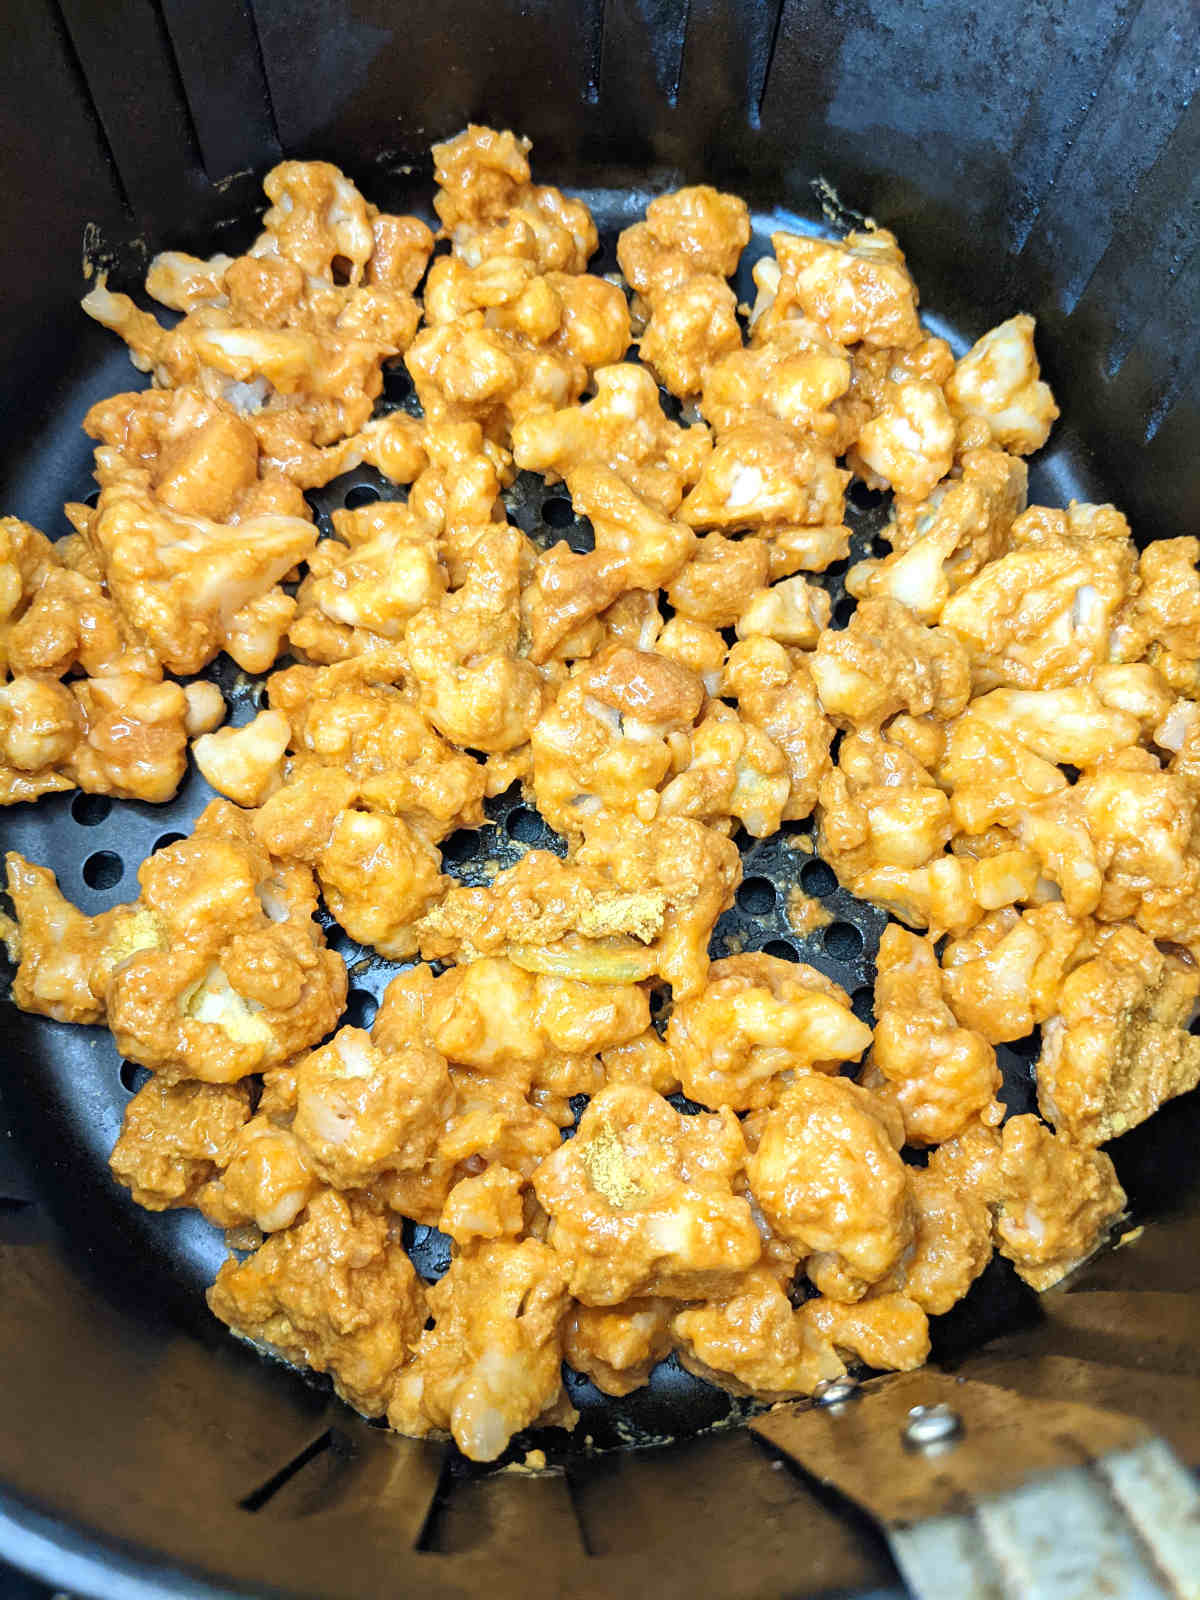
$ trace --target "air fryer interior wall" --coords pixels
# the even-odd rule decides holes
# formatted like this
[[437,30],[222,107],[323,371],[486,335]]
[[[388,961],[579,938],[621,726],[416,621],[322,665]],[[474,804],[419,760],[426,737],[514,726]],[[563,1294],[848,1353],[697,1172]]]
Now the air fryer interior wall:
[[[233,249],[254,235],[262,172],[282,154],[334,159],[383,207],[429,206],[428,144],[475,118],[528,132],[539,178],[581,191],[611,242],[657,188],[705,178],[744,194],[756,210],[754,255],[776,225],[837,227],[841,204],[895,229],[926,295],[928,321],[960,348],[1016,308],[1039,316],[1039,354],[1065,414],[1031,476],[1032,499],[1114,498],[1143,539],[1189,532],[1198,494],[1195,223],[1187,227],[1200,119],[1187,109],[1200,25],[1162,0],[1081,10],[1053,0],[1017,15],[1001,6],[705,3],[461,4],[255,0],[26,2],[8,10],[9,71],[0,119],[0,162],[8,208],[2,266],[8,311],[0,326],[0,506],[61,534],[61,504],[90,490],[90,446],[78,426],[88,404],[137,380],[121,346],[77,312],[83,261],[131,289],[154,248]],[[779,1470],[743,1432],[697,1438],[668,1450],[585,1459],[559,1436],[564,1475],[546,1479],[465,1477],[443,1451],[374,1431],[315,1387],[235,1346],[207,1315],[200,1294],[223,1255],[222,1241],[192,1213],[148,1217],[113,1186],[103,1165],[131,1086],[107,1037],[9,1013],[0,1164],[0,1352],[0,1553],[78,1593],[214,1592],[356,1595],[397,1591],[603,1594],[644,1580],[649,1560],[665,1593],[815,1593],[888,1583],[893,1569],[877,1539]],[[114,806],[70,795],[15,809],[0,821],[6,845],[56,865],[67,893],[90,911],[127,896],[137,864],[165,835],[185,831],[204,801],[195,777],[169,807]],[[602,1407],[579,1385],[585,1432],[604,1445],[684,1436],[728,1416],[728,1400],[670,1368],[619,1408]],[[1200,1110],[1193,1095],[1113,1148],[1137,1211],[1182,1210]],[[754,847],[739,904],[718,930],[757,949],[786,934],[778,898],[807,860],[777,841]],[[944,1361],[1040,1316],[1035,1299],[998,1266],[936,1333]],[[881,915],[833,892],[834,926],[803,954],[868,1002]],[[509,512],[532,536],[549,538],[542,486],[518,481]],[[494,809],[513,851],[543,835],[513,796]],[[1009,1104],[1029,1109],[1029,1059],[1012,1050],[1003,1061]],[[366,1020],[388,974],[379,964],[355,979],[353,1021]],[[885,513],[865,503],[852,508],[856,555],[865,552]],[[315,498],[322,521],[350,487],[383,481],[361,469]],[[87,888],[83,864],[110,854],[106,889]],[[417,1263],[436,1269],[438,1241],[416,1230]],[[474,841],[449,841],[460,875],[471,877]]]

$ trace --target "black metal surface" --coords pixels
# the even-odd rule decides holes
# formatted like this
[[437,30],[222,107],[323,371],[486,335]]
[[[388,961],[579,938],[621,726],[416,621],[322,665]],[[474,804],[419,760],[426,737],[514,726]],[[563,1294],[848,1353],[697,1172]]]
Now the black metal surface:
[[[826,228],[811,183],[819,175],[899,234],[927,298],[926,319],[959,348],[1018,306],[1039,315],[1039,350],[1065,415],[1031,475],[1031,499],[1113,498],[1131,514],[1139,539],[1187,532],[1200,491],[1196,307],[1197,13],[1160,0],[1079,8],[1049,0],[1024,10],[972,4],[589,0],[583,5],[476,3],[447,8],[380,1],[115,1],[100,14],[76,0],[29,0],[5,9],[8,68],[0,125],[7,228],[0,264],[7,313],[0,321],[0,507],[62,534],[61,502],[90,488],[90,447],[78,424],[91,401],[137,381],[122,349],[77,313],[81,255],[132,285],[154,247],[235,248],[252,230],[258,173],[281,153],[339,159],[384,207],[426,199],[427,145],[473,117],[514,125],[534,138],[537,175],[581,191],[611,235],[670,182],[706,178],[742,191],[757,208],[754,256],[774,225]],[[197,1216],[141,1213],[110,1180],[104,1163],[132,1085],[107,1036],[8,1014],[0,1168],[0,1353],[0,1552],[78,1593],[196,1593],[201,1571],[228,1592],[351,1595],[397,1592],[607,1593],[644,1583],[644,1560],[657,1548],[655,1585],[669,1594],[819,1592],[888,1583],[889,1561],[797,1486],[774,1521],[765,1489],[732,1494],[750,1534],[720,1516],[734,1482],[759,1484],[737,1434],[629,1457],[579,1459],[564,1436],[539,1441],[569,1465],[564,1489],[516,1501],[527,1480],[429,1476],[428,1455],[359,1424],[319,1389],[231,1344],[201,1304],[224,1247]],[[186,832],[208,795],[194,772],[170,806],[102,806],[60,795],[0,818],[5,844],[56,866],[66,893],[88,911],[136,894],[135,866],[166,834]],[[832,892],[833,926],[796,941],[787,927],[782,892],[821,879],[800,830],[747,848],[741,903],[718,925],[716,949],[790,949],[844,984],[865,1014],[882,915]],[[685,1433],[727,1417],[729,1400],[667,1364],[648,1388],[616,1404],[573,1382],[585,1434],[603,1446]],[[1135,1203],[1150,1213],[1178,1203],[1200,1110],[1191,1096],[1113,1151]],[[1038,1309],[1002,1264],[935,1331],[936,1353],[956,1358],[996,1331],[1037,1321]],[[508,862],[543,834],[513,794],[491,804],[488,831],[446,841],[447,869],[469,879],[481,856]],[[509,494],[510,515],[536,539],[586,539],[555,492],[523,477]],[[351,967],[351,1016],[365,1023],[393,968],[333,933]],[[1002,1051],[1009,1108],[1030,1105],[1029,1051]],[[353,488],[393,491],[364,469],[313,497],[321,515]],[[851,506],[856,556],[866,552],[885,510]],[[438,1236],[414,1230],[413,1255],[431,1276],[445,1255]],[[237,721],[253,714],[258,688],[225,671]],[[692,1487],[685,1538],[673,1532],[683,1482]],[[582,1530],[552,1551],[551,1531]]]

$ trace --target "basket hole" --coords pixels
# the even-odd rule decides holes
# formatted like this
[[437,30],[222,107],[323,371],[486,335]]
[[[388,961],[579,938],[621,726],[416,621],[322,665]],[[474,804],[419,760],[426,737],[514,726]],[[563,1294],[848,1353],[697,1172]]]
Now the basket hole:
[[1040,1028],[1035,1028],[1031,1034],[1024,1038],[1009,1042],[1008,1048],[1016,1056],[1024,1061],[1032,1061],[1040,1054],[1041,1044],[1041,1033]]
[[806,893],[814,897],[820,897],[830,894],[837,886],[836,874],[824,861],[812,860],[803,865],[800,874],[801,884]]
[[131,1094],[136,1094],[150,1079],[152,1074],[148,1068],[126,1059],[121,1062],[119,1070],[120,1081],[124,1089]]
[[82,502],[90,508],[94,508],[97,506],[100,494],[100,489],[96,487],[87,492],[82,498]]
[[763,947],[763,953],[777,958],[795,963],[799,962],[799,955],[795,948],[787,941],[777,939],[768,942]]
[[543,520],[549,527],[560,530],[568,528],[575,520],[575,514],[569,499],[563,496],[554,496],[543,502],[542,513]]
[[346,286],[350,283],[353,270],[353,264],[350,259],[339,254],[333,257],[331,263],[331,273],[335,286]]
[[94,826],[103,822],[111,814],[113,802],[109,796],[78,793],[71,802],[71,815],[75,822],[83,826]]
[[865,482],[855,479],[850,485],[847,491],[847,499],[858,511],[866,511],[874,508],[882,504],[884,499],[884,491],[869,488]]
[[867,1026],[874,1026],[874,993],[871,987],[865,986],[855,990],[851,997],[851,1004],[854,1015]]
[[682,412],[682,401],[665,388],[659,385],[658,393],[660,405],[663,412],[671,421],[679,422]]
[[345,1017],[348,1024],[356,1028],[369,1029],[374,1022],[378,1009],[378,1002],[367,990],[353,989],[348,994]]
[[380,492],[375,486],[368,484],[361,484],[351,488],[346,492],[343,502],[346,509],[352,510],[364,507],[380,500]]
[[408,399],[414,393],[414,385],[410,374],[403,365],[384,368],[384,391],[389,400],[400,402]]
[[736,900],[740,909],[753,915],[764,915],[773,910],[775,905],[775,890],[770,881],[762,877],[753,877],[744,881],[737,891]]
[[847,961],[855,959],[863,950],[863,937],[859,930],[850,923],[838,921],[831,924],[824,932],[823,943],[825,951],[835,959]]
[[160,836],[155,842],[153,847],[154,851],[167,848],[184,840],[187,836],[181,832],[171,831]]
[[443,841],[440,847],[444,862],[462,863],[470,859],[478,850],[480,843],[480,836],[477,830],[459,829]]
[[856,609],[856,602],[852,597],[844,596],[835,603],[833,610],[833,621],[837,627],[843,628],[848,624]]
[[115,886],[123,877],[124,867],[120,856],[110,851],[100,851],[88,857],[83,866],[83,878],[88,887],[97,890],[106,890]]
[[891,554],[892,548],[890,539],[885,534],[878,534],[871,541],[870,548],[873,555],[878,558],[885,558]]
[[519,806],[510,813],[505,823],[506,830],[510,837],[522,843],[531,844],[541,839],[545,831],[545,825],[537,812],[527,807]]

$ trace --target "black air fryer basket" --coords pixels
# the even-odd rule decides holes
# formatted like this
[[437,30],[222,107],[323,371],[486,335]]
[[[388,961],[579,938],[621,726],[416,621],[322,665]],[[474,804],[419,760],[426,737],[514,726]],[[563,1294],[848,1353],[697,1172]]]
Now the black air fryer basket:
[[[23,0],[7,7],[0,157],[6,225],[0,247],[0,508],[63,534],[62,504],[93,490],[82,414],[92,401],[138,382],[121,344],[78,313],[83,259],[132,289],[155,249],[237,250],[257,231],[263,172],[283,155],[337,161],[383,209],[430,211],[429,144],[475,119],[530,135],[536,178],[582,193],[602,230],[601,272],[615,265],[615,236],[661,189],[705,179],[746,196],[756,225],[739,289],[774,227],[872,217],[897,233],[925,297],[924,319],[960,349],[1017,309],[1037,314],[1039,355],[1064,415],[1031,470],[1030,501],[1115,500],[1144,540],[1192,533],[1200,486],[1196,313],[1199,12],[1177,0],[1036,0],[1022,8],[987,0],[439,0]],[[996,1261],[960,1308],[935,1322],[934,1373],[873,1381],[855,1399],[759,1416],[666,1363],[648,1388],[616,1403],[572,1382],[579,1432],[519,1440],[550,1455],[544,1474],[471,1470],[450,1450],[376,1431],[315,1383],[240,1348],[204,1309],[224,1242],[193,1213],[142,1213],[110,1179],[105,1162],[136,1077],[104,1033],[29,1019],[9,1007],[0,1117],[0,1561],[0,1594],[34,1594],[16,1568],[76,1595],[507,1596],[903,1594],[894,1558],[921,1594],[1043,1594],[1022,1572],[1121,1531],[1106,1572],[1148,1572],[1167,1594],[1186,1543],[1163,1509],[1187,1490],[1160,1438],[1194,1468],[1200,1449],[1200,1099],[1186,1096],[1110,1148],[1143,1233],[1040,1302]],[[781,837],[748,848],[737,906],[718,925],[716,945],[798,954],[846,985],[867,1018],[882,914],[836,889],[829,869]],[[187,832],[209,793],[195,774],[164,808],[60,794],[0,817],[5,845],[56,867],[66,894],[90,912],[129,896],[138,863],[160,842]],[[484,861],[548,839],[540,820],[513,794],[492,805],[495,829],[446,841],[448,868],[469,882]],[[587,538],[561,493],[519,478],[509,515],[539,541]],[[350,1020],[369,1022],[390,969],[329,929],[351,968]],[[783,916],[783,896],[796,882],[828,903],[831,925],[798,941]],[[312,497],[320,522],[349,495],[396,492],[362,468]],[[865,494],[849,507],[856,557],[870,553],[887,511]],[[1031,1109],[1030,1057],[1002,1049],[1008,1106]],[[444,1267],[440,1237],[416,1228],[410,1248],[427,1277]],[[258,688],[217,670],[238,721],[253,715]],[[951,1402],[929,1422],[932,1456],[908,1410]],[[825,577],[843,622],[842,562]],[[401,375],[383,403],[413,404]]]

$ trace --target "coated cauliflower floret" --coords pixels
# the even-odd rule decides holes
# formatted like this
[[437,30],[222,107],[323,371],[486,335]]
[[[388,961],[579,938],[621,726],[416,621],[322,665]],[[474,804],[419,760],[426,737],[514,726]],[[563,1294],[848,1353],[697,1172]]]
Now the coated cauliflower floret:
[[1023,457],[1043,446],[1059,411],[1049,386],[1040,380],[1040,369],[1034,346],[1035,318],[1021,313],[985,333],[957,363],[945,386],[947,402],[959,424],[962,441],[972,447],[992,443]]
[[679,518],[697,531],[753,529],[778,525],[822,527],[841,524],[844,507],[843,491],[850,474],[837,467],[831,446],[764,413],[758,413],[722,431],[697,483],[681,504]]
[[272,664],[291,616],[291,606],[280,609],[277,627],[268,628],[263,638],[241,631],[249,608],[267,598],[277,582],[312,551],[317,533],[311,523],[298,517],[264,514],[246,519],[236,527],[173,511],[153,499],[135,471],[103,488],[87,537],[100,562],[107,588],[129,627],[144,638],[165,667],[178,674],[198,671],[225,648],[246,671],[263,671]]
[[914,1207],[915,1230],[912,1243],[883,1288],[893,1289],[913,1301],[929,1315],[943,1315],[961,1300],[992,1257],[991,1217],[986,1203],[976,1194],[927,1169],[912,1168],[908,1176]]
[[1125,519],[1111,507],[1072,503],[1066,512],[1033,506],[1016,518],[1008,532],[1009,549],[976,573],[945,602],[940,625],[963,641],[970,654],[974,690],[978,691],[1000,686],[1031,689],[1060,687],[1085,682],[1095,667],[1111,659],[1114,626],[1135,584],[1136,555]]
[[888,385],[881,406],[860,431],[849,460],[876,487],[889,486],[900,496],[908,500],[924,500],[949,471],[954,459],[955,425],[940,386],[918,378]]
[[904,1139],[898,1113],[876,1096],[842,1078],[805,1073],[782,1092],[774,1108],[766,1114],[757,1148],[746,1164],[751,1190],[773,1231],[799,1254],[809,1257],[808,1273],[825,1269],[838,1278],[842,1298],[857,1299],[894,1267],[913,1236],[913,1217],[906,1170],[897,1153]]
[[508,132],[470,124],[454,139],[432,146],[437,190],[433,204],[456,254],[472,266],[495,255],[530,260],[538,269],[581,273],[598,243],[594,224],[584,202],[566,197],[554,187],[532,185],[528,158],[531,142]]
[[592,375],[596,394],[582,404],[523,417],[513,427],[513,459],[519,468],[566,479],[584,463],[602,464],[615,472],[645,501],[667,516],[676,511],[685,491],[696,482],[711,448],[711,436],[702,423],[684,428],[664,415],[655,381],[645,369],[628,362],[600,368]]
[[844,883],[852,887],[863,874],[884,867],[919,869],[941,854],[952,833],[950,802],[921,762],[886,730],[847,734],[841,744],[836,765],[822,777],[818,790],[820,852]]
[[729,1288],[737,1274],[758,1261],[762,1245],[747,1202],[733,1191],[733,1182],[745,1164],[745,1143],[732,1112],[683,1116],[652,1090],[625,1084],[606,1088],[592,1098],[574,1135],[540,1165],[532,1180],[539,1201],[550,1217],[548,1241],[567,1266],[570,1292],[586,1305],[613,1306],[635,1296],[659,1294],[677,1298],[699,1298]]
[[683,398],[700,393],[709,367],[724,355],[741,347],[742,337],[736,314],[736,297],[726,282],[713,275],[697,274],[674,286],[652,292],[650,316],[640,341],[639,356],[673,395]]
[[407,1363],[426,1317],[425,1294],[392,1224],[365,1197],[322,1190],[293,1226],[273,1234],[247,1260],[225,1262],[208,1294],[209,1309],[238,1336],[288,1360],[330,1373],[340,1397],[367,1416],[384,1412],[398,1371]]
[[1017,515],[1025,509],[1028,471],[1022,462],[999,450],[968,450],[962,457],[960,477],[944,480],[919,506],[902,508],[885,532],[894,549],[886,558],[860,561],[846,574],[847,591],[859,599],[889,597],[908,606],[923,623],[938,622],[947,598],[1004,549],[1007,533]]
[[811,968],[759,953],[734,956],[712,963],[705,989],[674,1006],[666,1037],[686,1096],[710,1108],[753,1109],[771,1104],[782,1088],[806,1071],[836,1072],[839,1063],[859,1058],[870,1042],[872,1032],[853,1015],[846,992]]
[[317,873],[329,911],[351,937],[391,959],[402,959],[414,953],[419,945],[415,923],[446,888],[438,850],[401,818],[350,809],[341,811],[316,859]]
[[776,327],[768,341],[732,351],[710,365],[705,375],[700,410],[716,428],[724,430],[763,410],[779,420],[831,443],[839,455],[845,447],[839,418],[832,408],[851,385],[851,362],[844,348],[827,338],[815,324],[799,318]]
[[675,1305],[664,1298],[646,1297],[617,1305],[593,1307],[575,1303],[564,1325],[564,1358],[570,1367],[587,1377],[605,1394],[623,1396],[646,1384],[655,1365],[670,1353],[674,1345],[671,1326]]
[[247,725],[221,729],[197,738],[192,747],[197,766],[208,783],[220,794],[245,807],[257,806],[282,785],[284,758],[291,736],[289,721],[280,711],[263,710]]
[[1200,976],[1193,963],[1162,952],[1150,938],[1124,925],[1100,931],[1100,950],[1062,979],[1053,1014],[1044,1020],[1037,1074],[1039,1108],[1048,1121],[1079,1145],[1096,1145],[1118,1136],[1145,1120],[1165,1101],[1200,1084],[1200,1041],[1188,1032],[1200,995]]
[[958,937],[973,928],[987,912],[1032,900],[1038,890],[1041,862],[1032,849],[1010,848],[1004,840],[995,853],[973,857],[962,854],[942,855],[917,868],[883,865],[868,868],[854,879],[854,892],[860,897],[876,902],[910,927],[926,929],[934,941],[947,932]]
[[845,630],[824,633],[809,662],[822,707],[839,725],[855,727],[878,725],[900,710],[919,717],[929,714],[946,721],[965,709],[970,691],[968,655],[956,636],[941,627],[927,628],[903,605],[891,599],[867,599],[859,605]]
[[840,1356],[878,1370],[909,1371],[922,1366],[930,1354],[930,1339],[926,1314],[916,1301],[905,1294],[882,1293],[851,1304],[824,1297],[807,1301],[798,1313],[817,1337],[829,1343]]
[[811,1394],[820,1383],[838,1378],[846,1369],[833,1350],[832,1342],[819,1331],[812,1318],[794,1309],[773,1275],[763,1268],[748,1272],[729,1299],[682,1309],[670,1325],[679,1344],[681,1362],[689,1371],[732,1392],[771,1401]]
[[398,1374],[387,1409],[392,1427],[417,1438],[435,1431],[449,1432],[462,1452],[472,1460],[495,1460],[514,1432],[533,1423],[562,1400],[562,1324],[568,1305],[562,1262],[555,1252],[535,1239],[485,1243],[455,1258],[445,1276],[428,1290],[428,1307],[435,1324],[415,1341],[412,1362]]
[[322,1186],[303,1147],[288,1128],[261,1111],[239,1130],[226,1168],[200,1191],[195,1202],[208,1221],[227,1229],[239,1229],[250,1223],[264,1234],[289,1228]]
[[1020,1276],[1038,1291],[1050,1288],[1095,1250],[1106,1232],[1123,1210],[1126,1198],[1107,1154],[1052,1132],[1033,1115],[1012,1116],[999,1132],[977,1123],[931,1153],[928,1170],[963,1191],[975,1194],[993,1210],[993,1233],[999,1252],[1013,1262]]
[[127,912],[129,920],[91,971],[91,985],[106,1006],[108,1023],[123,1056],[171,1076],[227,1083],[285,1060],[329,1033],[345,1001],[346,977],[342,959],[325,947],[314,917],[316,898],[311,876],[303,866],[276,864],[254,840],[247,816],[224,802],[215,802],[200,816],[191,837],[154,853],[138,870],[142,896]]
[[686,766],[662,788],[658,809],[659,817],[688,816],[724,832],[735,819],[752,837],[765,837],[777,832],[791,798],[791,785],[786,756],[772,740],[721,702],[709,704],[704,718],[690,738]]
[[789,647],[811,648],[817,644],[822,631],[828,624],[831,611],[831,601],[826,590],[810,584],[803,577],[795,576],[753,592],[736,620],[736,632],[739,639],[757,636],[772,638]]
[[250,1117],[249,1093],[242,1084],[216,1085],[191,1081],[168,1084],[155,1077],[142,1087],[126,1106],[120,1135],[110,1157],[110,1166],[118,1181],[127,1187],[136,1203],[152,1211],[194,1204],[201,1188],[233,1158],[239,1132]]
[[872,347],[902,349],[916,345],[922,337],[916,311],[918,293],[893,234],[878,228],[870,232],[851,232],[840,242],[776,232],[771,238],[775,256],[757,263],[754,274],[758,294],[751,320],[755,343],[770,339],[779,325],[800,316],[810,319],[837,345],[848,346],[862,342]]
[[479,1175],[462,1178],[451,1190],[437,1226],[462,1249],[478,1241],[502,1238],[517,1238],[524,1231],[526,1218],[524,1198],[528,1183],[523,1175],[493,1162]]
[[0,670],[6,675],[10,668],[9,645],[12,630],[47,577],[58,565],[58,558],[49,540],[30,524],[14,517],[0,517]]
[[744,200],[706,185],[696,185],[658,196],[647,207],[645,220],[623,231],[618,242],[618,261],[628,282],[640,295],[650,298],[659,290],[675,286],[697,273],[727,278],[735,273],[741,253],[750,239],[749,213]]
[[1088,960],[1094,949],[1092,923],[1074,919],[1060,901],[1019,910],[1010,907],[987,914],[971,931],[948,943],[942,954],[944,996],[962,1027],[976,1031],[992,1044],[1022,1039],[1056,1013],[1063,980],[1071,970]]
[[883,1098],[894,1100],[903,1118],[907,1143],[935,1145],[955,1136],[977,1115],[992,1123],[1003,1113],[994,1096],[1002,1083],[993,1048],[981,1034],[959,1026],[944,996],[944,980],[932,942],[891,923],[885,930],[879,948],[875,1000],[877,1023],[867,1071],[869,1080]]
[[306,1150],[320,1178],[338,1188],[367,1187],[386,1172],[417,1171],[430,1157],[456,1101],[444,1057],[416,1043],[388,1053],[379,1049],[364,1030],[345,1026],[325,1045],[302,1059],[296,1067],[296,1107],[292,1130]]
[[741,718],[767,736],[783,755],[790,788],[782,813],[783,820],[800,820],[810,815],[817,800],[821,781],[830,766],[829,750],[836,729],[823,711],[806,656],[790,651],[776,640],[755,636],[737,642],[729,653],[722,686],[725,694],[736,698]]

